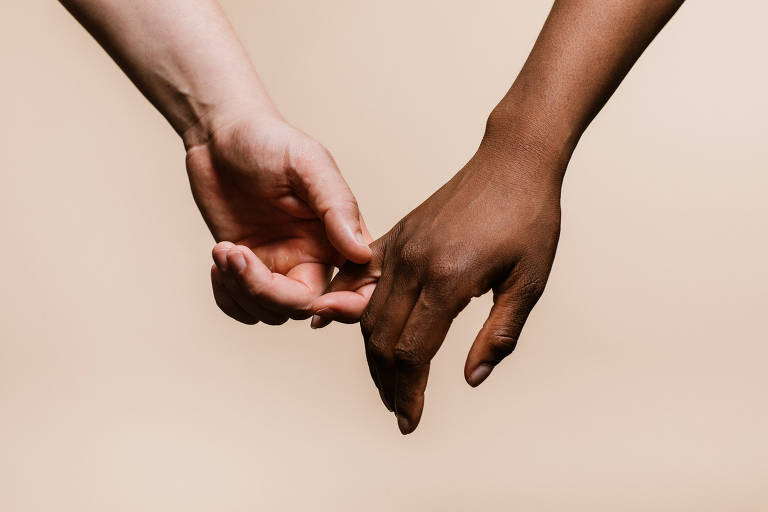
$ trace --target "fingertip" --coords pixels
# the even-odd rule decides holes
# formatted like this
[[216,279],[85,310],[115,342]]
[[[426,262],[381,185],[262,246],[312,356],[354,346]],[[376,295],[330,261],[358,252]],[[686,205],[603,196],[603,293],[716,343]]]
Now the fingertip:
[[225,240],[219,242],[215,245],[214,249],[219,248],[223,248],[228,249],[235,246],[233,242]]
[[333,320],[317,314],[313,315],[309,326],[313,329],[320,329],[329,325]]
[[412,431],[408,419],[400,415],[396,415],[399,430],[403,435],[407,435]]
[[212,257],[216,265],[220,270],[225,271],[227,270],[227,255],[230,250],[235,245],[231,242],[223,241],[218,243],[213,247],[212,252]]
[[349,259],[355,263],[362,264],[368,263],[372,258],[373,253],[368,241],[366,241],[364,234],[358,230],[355,235],[356,249],[356,254],[350,254]]
[[404,415],[400,414],[396,414],[397,421],[399,429],[402,435],[408,435],[415,431],[419,421],[410,419]]
[[464,377],[469,385],[474,388],[478,386],[485,381],[492,371],[494,367],[490,364],[482,363],[475,368]]
[[341,242],[337,248],[346,259],[357,264],[365,264],[371,261],[373,254],[371,248],[364,241],[362,233],[358,232],[353,237]]
[[351,313],[342,309],[338,309],[328,304],[322,307],[312,306],[311,307],[313,314],[310,326],[313,329],[319,329],[325,327],[334,321],[339,321],[343,323],[349,323],[348,318],[349,320],[350,315],[354,315],[354,312]]
[[372,257],[372,253],[362,229],[356,207],[346,212],[339,208],[332,208],[325,216],[324,221],[326,228],[326,232],[331,243],[342,255],[350,261],[360,264],[368,263]]
[[415,431],[420,422],[423,413],[424,399],[423,389],[420,385],[421,391],[415,394],[412,392],[403,392],[404,382],[398,382],[395,384],[396,390],[396,395],[394,398],[394,409],[400,431],[403,435],[407,435]]

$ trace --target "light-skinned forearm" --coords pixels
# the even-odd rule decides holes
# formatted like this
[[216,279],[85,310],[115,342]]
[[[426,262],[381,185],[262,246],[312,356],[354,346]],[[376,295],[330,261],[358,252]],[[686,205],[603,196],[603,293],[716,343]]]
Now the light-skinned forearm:
[[158,109],[183,138],[187,147],[204,142],[212,126],[229,111],[238,109],[245,105],[273,114],[277,114],[247,55],[217,2],[209,0],[97,0],[60,0],[106,50],[142,92]]

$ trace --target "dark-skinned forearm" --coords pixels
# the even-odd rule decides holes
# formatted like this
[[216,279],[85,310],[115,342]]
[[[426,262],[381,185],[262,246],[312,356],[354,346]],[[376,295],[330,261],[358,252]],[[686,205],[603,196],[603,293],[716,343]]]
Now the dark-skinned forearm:
[[518,151],[521,144],[538,152],[567,160],[583,132],[613,93],[644,50],[682,4],[683,0],[556,0],[554,5],[526,62],[511,88],[489,117],[487,139],[502,148],[515,146]]

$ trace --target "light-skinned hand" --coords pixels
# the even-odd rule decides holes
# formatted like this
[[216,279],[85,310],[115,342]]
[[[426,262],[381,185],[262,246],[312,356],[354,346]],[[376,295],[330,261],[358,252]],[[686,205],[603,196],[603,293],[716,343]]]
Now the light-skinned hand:
[[316,141],[287,123],[278,115],[244,108],[223,119],[205,142],[189,147],[187,153],[187,169],[194,198],[205,220],[218,243],[214,248],[211,276],[216,303],[229,316],[244,323],[282,324],[290,318],[302,319],[310,316],[310,305],[325,289],[330,279],[332,269],[346,261],[365,262],[370,259],[369,236],[360,215],[356,201],[330,153]]

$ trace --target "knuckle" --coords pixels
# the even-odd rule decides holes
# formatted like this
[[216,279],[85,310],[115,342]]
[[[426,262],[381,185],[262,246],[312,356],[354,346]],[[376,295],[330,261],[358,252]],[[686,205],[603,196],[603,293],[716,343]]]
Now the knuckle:
[[532,308],[543,294],[545,290],[549,274],[549,269],[538,265],[528,264],[521,264],[516,268],[511,277],[511,286],[509,290],[522,305]]
[[449,288],[436,283],[428,283],[422,290],[419,300],[421,309],[425,315],[434,318],[438,318],[454,311],[456,303],[460,301],[452,292]]
[[444,268],[438,271],[440,275],[430,272],[423,290],[422,297],[425,306],[431,310],[451,311],[457,314],[465,307],[473,295],[472,291],[471,280],[470,276],[460,276],[449,274],[449,270]]
[[517,337],[502,333],[494,333],[488,338],[488,343],[494,353],[503,356],[507,355],[513,352],[517,344]]
[[316,155],[316,158],[328,161],[334,161],[333,157],[330,151],[323,145],[317,141],[313,141],[310,145],[312,153]]
[[366,349],[371,358],[375,360],[390,360],[390,352],[387,346],[378,339],[374,338],[370,338],[367,343]]
[[356,213],[359,211],[359,206],[355,198],[351,194],[347,196],[338,198],[338,202],[335,206],[340,210],[345,212]]
[[426,364],[430,361],[423,353],[423,352],[415,342],[407,342],[396,345],[393,351],[393,358],[397,366],[406,367],[419,367]]
[[318,142],[310,138],[301,138],[301,142],[294,144],[291,148],[291,158],[293,166],[297,172],[301,173],[310,169],[321,159],[330,158],[330,153]]
[[339,220],[339,219],[356,221],[359,216],[359,207],[357,201],[351,195],[349,191],[349,197],[342,197],[338,190],[334,192],[339,195],[335,197],[323,197],[319,207],[323,222],[327,223],[332,220]]
[[399,251],[398,258],[402,264],[411,269],[417,270],[426,267],[428,260],[424,244],[420,242],[409,240],[402,245]]
[[457,278],[460,274],[460,265],[455,258],[440,257],[430,262],[428,270],[428,278],[436,283],[438,283],[442,286],[447,288],[455,286],[457,282]]
[[525,274],[520,280],[518,286],[518,293],[523,302],[530,305],[534,305],[544,293],[547,281],[547,277],[543,277],[539,274]]

